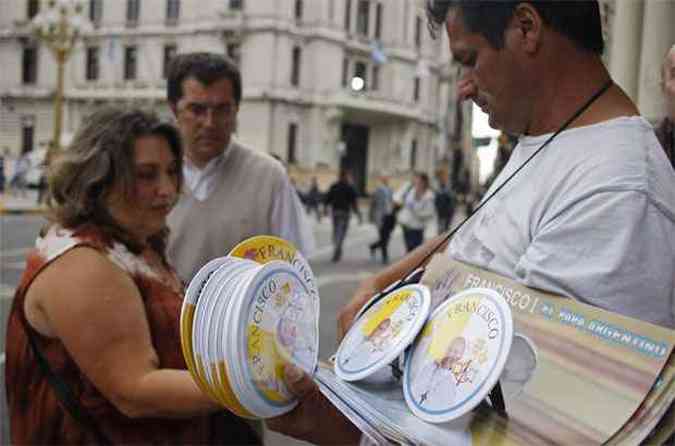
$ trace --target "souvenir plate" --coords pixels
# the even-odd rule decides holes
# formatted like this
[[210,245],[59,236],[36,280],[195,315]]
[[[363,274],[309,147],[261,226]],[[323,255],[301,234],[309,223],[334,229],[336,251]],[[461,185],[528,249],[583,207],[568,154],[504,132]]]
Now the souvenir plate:
[[192,279],[189,284],[185,294],[181,309],[180,320],[181,346],[186,364],[193,378],[204,392],[207,392],[196,370],[192,340],[196,306],[200,296],[208,281],[212,274],[221,266],[226,263],[231,263],[231,260],[226,257],[220,257],[212,260],[203,266]]
[[423,326],[429,314],[430,302],[430,293],[425,285],[406,285],[386,295],[363,314],[350,329],[338,348],[334,369],[337,376],[349,382],[365,378],[389,364],[411,344]]
[[264,264],[274,260],[284,261],[292,265],[297,271],[305,282],[311,295],[315,299],[316,311],[318,311],[319,294],[315,276],[309,264],[300,252],[290,242],[274,236],[264,235],[262,236],[255,236],[241,242],[232,249],[229,254],[231,256],[252,260],[258,263]]
[[293,267],[284,262],[273,261],[264,265],[253,278],[241,301],[241,311],[235,309],[235,313],[240,315],[238,323],[237,334],[238,339],[236,352],[244,383],[249,395],[257,399],[265,408],[263,417],[279,415],[294,407],[296,402],[286,387],[283,378],[283,366],[289,360],[309,373],[313,373],[318,363],[318,345],[319,339],[315,312],[308,284]]
[[500,377],[509,353],[513,336],[513,321],[510,307],[498,293],[492,290],[480,288],[472,288],[452,296],[438,307],[426,324],[407,356],[403,382],[405,399],[413,413],[426,421],[437,423],[450,421],[468,412],[484,400]]

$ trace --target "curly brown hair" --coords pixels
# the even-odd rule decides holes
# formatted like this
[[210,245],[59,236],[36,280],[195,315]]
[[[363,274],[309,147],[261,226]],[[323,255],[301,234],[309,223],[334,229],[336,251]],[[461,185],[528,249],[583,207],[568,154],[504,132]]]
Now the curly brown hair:
[[[144,136],[155,135],[165,138],[178,164],[178,192],[182,183],[182,145],[178,131],[172,124],[162,121],[155,113],[136,108],[115,107],[109,106],[98,110],[87,118],[77,132],[71,145],[58,156],[50,166],[48,174],[49,193],[48,200],[48,219],[67,228],[74,228],[86,224],[92,224],[101,228],[106,235],[125,244],[132,252],[139,253],[144,247],[114,220],[108,209],[107,199],[114,186],[119,183],[128,201],[132,201],[135,187],[134,162],[134,144],[137,139]],[[149,244],[164,258],[168,227],[149,238]]]

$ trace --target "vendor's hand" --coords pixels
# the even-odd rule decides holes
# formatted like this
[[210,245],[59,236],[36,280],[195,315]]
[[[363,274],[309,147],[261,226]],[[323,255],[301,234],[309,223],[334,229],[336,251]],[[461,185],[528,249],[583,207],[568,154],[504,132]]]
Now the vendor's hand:
[[281,416],[265,420],[268,428],[279,433],[319,445],[339,444],[343,445],[359,443],[361,434],[359,430],[340,413],[320,392],[318,388],[309,377],[300,370],[287,364],[284,369],[285,381],[290,392],[299,399],[299,404],[290,412]]
[[373,296],[380,291],[376,286],[374,278],[368,278],[361,282],[349,303],[342,308],[338,314],[338,328],[337,333],[338,343],[341,341],[351,326],[355,317],[364,304]]

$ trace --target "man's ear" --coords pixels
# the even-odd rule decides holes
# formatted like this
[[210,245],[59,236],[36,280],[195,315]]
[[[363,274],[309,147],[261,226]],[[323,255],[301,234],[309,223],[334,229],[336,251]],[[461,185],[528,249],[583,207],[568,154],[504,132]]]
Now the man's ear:
[[533,5],[529,3],[520,3],[515,8],[512,20],[511,26],[516,28],[519,38],[524,50],[531,53],[536,52],[540,45],[543,34],[544,23],[542,17]]
[[171,110],[174,117],[175,118],[177,118],[177,103],[169,103],[169,106]]

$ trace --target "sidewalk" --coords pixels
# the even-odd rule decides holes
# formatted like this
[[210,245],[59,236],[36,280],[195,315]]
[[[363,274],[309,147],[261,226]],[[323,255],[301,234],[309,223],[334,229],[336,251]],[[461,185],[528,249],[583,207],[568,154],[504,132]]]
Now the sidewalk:
[[5,193],[0,195],[0,215],[14,214],[37,213],[43,212],[45,209],[43,205],[37,205],[37,190],[26,190],[26,197],[22,197]]

